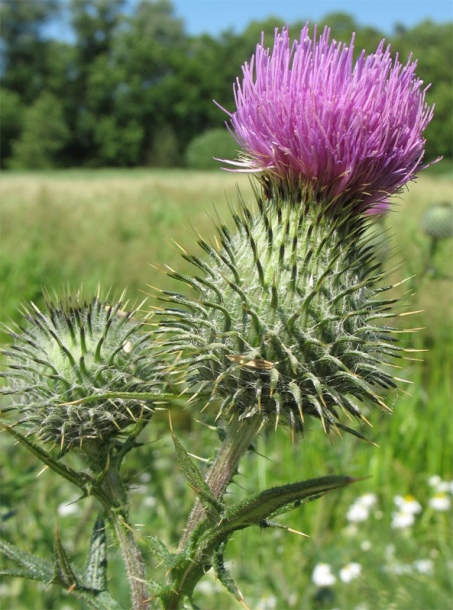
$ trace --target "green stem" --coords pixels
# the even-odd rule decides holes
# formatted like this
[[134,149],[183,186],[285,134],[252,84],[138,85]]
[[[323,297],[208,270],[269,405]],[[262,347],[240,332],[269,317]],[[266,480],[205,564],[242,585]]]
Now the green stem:
[[[213,463],[206,477],[206,482],[217,499],[221,501],[228,485],[236,473],[240,460],[250,446],[260,427],[262,421],[257,417],[249,420],[239,421],[236,416],[229,424],[225,438]],[[190,596],[196,584],[205,571],[205,566],[209,564],[212,558],[197,554],[196,549],[194,554],[187,560],[185,568],[171,573],[169,581],[171,592],[163,601],[164,610],[176,610],[181,607],[185,596]],[[205,518],[205,511],[199,500],[197,499],[191,512],[183,535],[179,544],[179,551],[182,553],[189,542],[193,533]]]
[[115,533],[125,565],[131,592],[132,610],[148,610],[150,606],[148,593],[145,584],[145,572],[143,559],[135,541],[132,529],[128,521],[127,510],[127,495],[116,467],[114,465],[106,472],[102,482],[102,489],[108,499],[108,505],[104,504],[106,515]]

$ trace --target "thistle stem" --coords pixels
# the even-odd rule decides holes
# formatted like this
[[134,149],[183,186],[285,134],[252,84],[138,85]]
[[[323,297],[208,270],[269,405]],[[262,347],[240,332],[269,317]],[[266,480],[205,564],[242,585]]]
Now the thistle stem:
[[[260,427],[261,423],[260,418],[240,421],[236,415],[228,426],[227,432],[217,455],[209,470],[205,480],[215,497],[221,501],[226,490],[237,470],[240,460],[250,446]],[[176,610],[181,607],[185,596],[190,596],[196,584],[205,571],[205,566],[210,564],[211,558],[196,552],[188,559],[186,569],[171,573],[169,581],[171,592],[167,598],[162,600],[165,610]],[[183,535],[180,541],[178,551],[182,552],[190,540],[192,534],[205,518],[205,511],[199,500],[197,499],[191,512]]]
[[132,610],[149,610],[149,596],[145,584],[145,572],[143,559],[134,539],[133,531],[128,521],[127,510],[127,495],[116,467],[113,466],[106,472],[102,482],[102,489],[108,499],[108,505],[104,505],[107,517],[115,533],[117,540],[125,565],[131,592]]
[[[240,460],[249,447],[261,424],[259,417],[241,421],[237,417],[229,424],[225,437],[217,455],[206,477],[206,482],[216,498],[221,501],[226,489],[236,472]],[[179,550],[183,549],[191,534],[204,518],[205,512],[199,500],[197,499],[190,515],[183,535],[179,544]]]

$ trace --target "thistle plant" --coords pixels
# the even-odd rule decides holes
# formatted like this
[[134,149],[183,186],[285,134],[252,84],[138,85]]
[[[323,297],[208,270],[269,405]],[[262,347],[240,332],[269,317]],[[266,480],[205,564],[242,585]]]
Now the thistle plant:
[[[7,352],[10,364],[5,391],[13,396],[8,410],[18,416],[9,431],[59,471],[61,455],[54,457],[38,448],[39,442],[53,444],[63,454],[76,449],[84,454],[95,477],[88,489],[85,479],[77,479],[87,495],[95,493],[117,535],[130,577],[133,608],[161,607],[174,610],[191,601],[195,586],[210,566],[227,589],[247,607],[222,558],[232,533],[253,525],[280,527],[275,517],[354,480],[345,476],[324,477],[259,491],[236,504],[224,496],[244,455],[260,432],[288,427],[292,443],[307,431],[309,421],[317,421],[326,434],[346,432],[365,440],[368,407],[389,411],[385,395],[397,386],[395,358],[404,357],[391,321],[398,314],[373,244],[373,228],[391,204],[391,200],[424,166],[424,130],[433,116],[411,58],[403,67],[382,41],[374,54],[353,58],[354,46],[331,42],[328,28],[311,38],[307,25],[292,43],[287,30],[276,31],[272,51],[261,43],[234,86],[236,110],[229,112],[228,127],[242,149],[238,159],[226,161],[237,171],[250,173],[255,180],[255,203],[239,200],[231,206],[235,230],[219,225],[212,243],[200,238],[203,257],[183,250],[182,257],[192,264],[193,273],[168,272],[181,286],[181,292],[163,292],[161,306],[149,327],[135,320],[136,312],[121,314],[120,304],[112,307],[97,300],[87,305],[50,305],[46,314],[29,309],[27,326],[11,333],[15,343]],[[207,472],[202,474],[172,429],[177,462],[197,497],[175,552],[153,536],[150,543],[157,559],[168,569],[165,582],[148,582],[139,552],[130,535],[122,543],[121,528],[113,516],[120,507],[123,523],[127,523],[127,491],[118,472],[121,459],[136,443],[136,435],[151,418],[155,405],[174,400],[186,396],[188,409],[198,417],[200,408],[217,428],[222,443]],[[121,501],[103,483],[113,463]],[[89,594],[86,578],[74,582],[74,592]],[[103,607],[114,607],[103,587]],[[8,547],[7,553],[20,561],[20,554]]]

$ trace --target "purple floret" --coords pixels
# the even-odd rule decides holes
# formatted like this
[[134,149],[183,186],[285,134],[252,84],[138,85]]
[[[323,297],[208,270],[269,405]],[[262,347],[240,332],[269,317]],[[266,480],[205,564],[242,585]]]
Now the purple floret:
[[266,184],[305,199],[344,205],[355,204],[360,211],[374,206],[399,190],[422,168],[425,140],[422,135],[433,114],[433,108],[427,105],[422,81],[415,76],[416,63],[410,59],[404,67],[396,58],[392,60],[389,46],[380,43],[375,53],[368,55],[363,51],[354,63],[353,58],[353,36],[350,45],[329,40],[331,32],[327,27],[317,40],[316,27],[312,41],[305,25],[298,41],[290,42],[288,30],[276,31],[273,50],[265,49],[262,43],[257,45],[255,55],[243,67],[243,79],[237,79],[234,89],[236,111],[230,114],[232,133],[244,151],[239,160],[229,162],[238,168],[234,171],[256,172]]

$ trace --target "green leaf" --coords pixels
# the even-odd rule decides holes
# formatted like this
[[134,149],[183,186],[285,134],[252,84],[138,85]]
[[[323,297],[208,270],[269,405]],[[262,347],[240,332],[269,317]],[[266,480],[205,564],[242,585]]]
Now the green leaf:
[[218,530],[225,530],[231,533],[236,530],[245,528],[251,525],[258,525],[267,519],[298,507],[301,502],[307,502],[315,499],[330,491],[348,485],[358,480],[347,476],[328,476],[276,487],[260,492],[234,505],[226,510],[221,522],[218,526]]
[[18,431],[2,422],[0,422],[3,429],[16,439],[16,440],[50,468],[69,481],[81,489],[85,493],[87,494],[87,486],[86,475],[82,476],[76,471],[72,469],[50,454],[37,444],[29,440]]
[[178,463],[189,485],[196,493],[207,514],[212,517],[220,515],[223,509],[222,503],[217,500],[204,480],[200,472],[182,445],[172,432],[172,436],[175,447]]
[[42,559],[9,543],[0,538],[0,552],[20,566],[22,568],[2,571],[5,575],[15,572],[12,575],[39,581],[47,584],[53,581],[54,575],[54,567],[51,561]]
[[224,551],[226,546],[226,542],[223,542],[215,552],[213,565],[216,576],[222,584],[238,601],[242,601],[243,597],[230,573],[227,569],[224,564]]
[[107,590],[107,547],[105,521],[102,513],[99,513],[94,525],[91,540],[89,557],[87,567],[85,573],[85,585],[87,588],[98,592]]
[[54,546],[54,576],[53,581],[62,585],[66,588],[72,591],[74,589],[78,587],[78,582],[70,563],[69,559],[63,546],[57,528],[55,533]]
[[[46,584],[55,583],[55,567],[53,562],[40,558],[9,543],[0,538],[0,552],[13,561],[17,563],[20,567],[0,570],[0,575],[24,578],[38,581]],[[95,610],[122,610],[122,606],[105,591],[96,595],[82,587],[71,589],[71,593],[85,602],[86,606]],[[79,582],[83,579],[77,575]]]
[[164,561],[164,563],[168,568],[169,562],[173,556],[168,550],[167,546],[159,539],[154,536],[147,536],[146,540],[154,553],[158,558]]
[[86,473],[80,473],[71,468],[35,443],[30,441],[18,431],[0,421],[0,426],[40,460],[55,472],[75,485],[82,490],[85,496],[93,495],[105,506],[109,506],[109,501],[102,491]]

